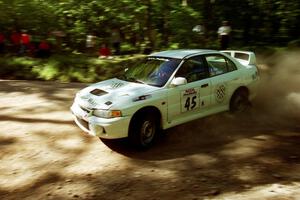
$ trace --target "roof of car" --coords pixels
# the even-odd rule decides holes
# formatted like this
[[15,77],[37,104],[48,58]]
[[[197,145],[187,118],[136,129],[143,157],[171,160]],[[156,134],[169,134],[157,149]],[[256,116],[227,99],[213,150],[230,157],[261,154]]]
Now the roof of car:
[[196,54],[201,54],[214,53],[218,53],[220,52],[215,50],[201,49],[182,49],[178,50],[170,50],[158,52],[153,53],[148,56],[162,57],[171,58],[175,58],[182,59],[188,56],[190,56]]

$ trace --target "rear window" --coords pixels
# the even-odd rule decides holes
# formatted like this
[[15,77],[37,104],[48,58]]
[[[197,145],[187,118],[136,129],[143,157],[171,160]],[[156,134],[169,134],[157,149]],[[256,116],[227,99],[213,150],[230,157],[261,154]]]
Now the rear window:
[[249,59],[249,55],[248,54],[240,53],[235,53],[235,56],[234,57],[239,59],[246,60],[248,61]]
[[237,69],[235,65],[232,61],[221,55],[206,55],[205,58],[207,62],[209,68],[210,76],[214,76],[226,73],[233,71]]

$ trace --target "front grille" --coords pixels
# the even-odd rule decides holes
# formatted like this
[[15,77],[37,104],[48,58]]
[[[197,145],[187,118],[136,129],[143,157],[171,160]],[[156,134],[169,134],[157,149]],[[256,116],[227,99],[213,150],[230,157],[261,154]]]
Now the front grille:
[[88,130],[89,130],[89,123],[86,121],[78,117],[76,117],[78,122],[84,127]]

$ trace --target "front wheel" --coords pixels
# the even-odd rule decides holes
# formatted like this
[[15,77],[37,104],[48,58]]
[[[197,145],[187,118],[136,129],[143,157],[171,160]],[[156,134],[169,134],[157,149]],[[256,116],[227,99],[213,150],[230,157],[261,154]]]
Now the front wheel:
[[129,139],[134,146],[144,149],[150,147],[153,143],[158,133],[159,127],[158,121],[159,120],[155,119],[155,115],[151,115],[151,112],[147,113],[144,114],[146,115],[139,115],[134,118],[130,128],[129,137]]

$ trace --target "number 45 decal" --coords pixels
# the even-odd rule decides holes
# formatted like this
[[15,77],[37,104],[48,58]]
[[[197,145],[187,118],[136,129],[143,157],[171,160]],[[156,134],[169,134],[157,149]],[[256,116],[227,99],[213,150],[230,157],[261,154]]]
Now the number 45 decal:
[[198,88],[190,88],[181,92],[181,112],[184,112],[193,110],[199,107],[199,100],[198,98],[199,92]]
[[184,108],[185,106],[186,111],[188,111],[194,109],[197,105],[197,101],[196,103],[197,96],[193,96],[191,97],[187,97],[185,103]]

